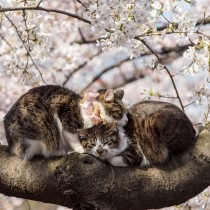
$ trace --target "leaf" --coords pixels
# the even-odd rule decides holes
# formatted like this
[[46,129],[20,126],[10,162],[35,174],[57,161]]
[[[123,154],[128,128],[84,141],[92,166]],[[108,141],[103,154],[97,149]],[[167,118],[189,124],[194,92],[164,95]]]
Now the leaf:
[[150,87],[149,92],[149,96],[153,96],[154,95],[154,91],[153,91],[152,87]]
[[185,2],[191,4],[191,0],[184,0]]

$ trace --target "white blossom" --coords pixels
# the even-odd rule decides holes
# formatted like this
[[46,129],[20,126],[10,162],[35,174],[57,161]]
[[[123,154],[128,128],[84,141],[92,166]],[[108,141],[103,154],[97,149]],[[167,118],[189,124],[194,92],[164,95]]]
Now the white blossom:
[[190,65],[186,67],[184,67],[184,74],[187,75],[195,75],[201,72],[202,71],[209,71],[209,39],[203,37],[202,41],[195,46],[191,47],[190,47],[184,52],[183,57],[183,58],[188,60],[190,63]]

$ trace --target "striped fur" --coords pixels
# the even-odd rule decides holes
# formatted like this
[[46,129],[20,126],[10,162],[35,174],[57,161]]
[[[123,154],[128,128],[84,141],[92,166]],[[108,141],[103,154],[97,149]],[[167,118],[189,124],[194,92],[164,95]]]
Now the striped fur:
[[[81,113],[80,103],[83,97],[68,89],[60,86],[52,85],[47,85],[33,88],[19,98],[13,106],[9,110],[4,119],[4,125],[9,148],[11,153],[19,156],[24,159],[30,159],[37,155],[42,155],[46,157],[61,155],[63,155],[72,149],[80,153],[84,152],[77,135],[77,130],[86,127],[94,126],[88,122]],[[112,101],[107,102],[109,105],[105,107],[106,102],[103,97],[106,91],[102,91],[97,100],[101,103],[105,114],[112,119],[115,120],[121,119],[126,111],[120,97],[117,97],[119,91],[116,91]],[[111,112],[112,106],[116,109]]]
[[[105,126],[92,128],[92,129],[81,131],[84,135],[84,139],[82,139],[82,144],[86,152],[94,155],[101,159],[105,159],[113,165],[116,166],[141,166],[141,167],[163,163],[169,159],[171,155],[176,155],[184,151],[192,145],[195,141],[195,131],[188,117],[175,105],[163,102],[151,101],[144,101],[134,105],[129,109],[128,118],[128,122],[124,128],[120,127],[112,123]],[[104,151],[104,156],[97,153],[97,148],[99,145],[94,142],[99,138]],[[105,142],[111,142],[116,143],[115,148],[118,152],[113,153],[110,148],[106,146]],[[127,146],[122,150],[119,146],[121,142],[127,142]],[[90,145],[89,149],[85,149],[89,146]],[[100,148],[100,152],[101,154],[101,146]]]

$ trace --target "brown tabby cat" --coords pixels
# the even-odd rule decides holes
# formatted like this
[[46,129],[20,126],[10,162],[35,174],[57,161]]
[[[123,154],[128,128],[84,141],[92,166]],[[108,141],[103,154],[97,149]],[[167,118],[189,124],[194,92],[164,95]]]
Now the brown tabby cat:
[[[90,95],[85,102],[80,95],[68,89],[60,86],[50,85],[38,87],[33,88],[19,98],[15,104],[11,108],[6,115],[4,119],[4,123],[9,149],[11,153],[19,156],[24,159],[28,160],[32,159],[35,155],[42,155],[46,157],[64,155],[71,149],[82,154],[84,151],[77,136],[77,129],[92,127],[102,120],[106,122],[118,121],[120,123],[126,123],[126,109],[121,100],[124,93],[121,89],[115,92],[111,89],[107,90],[103,90],[94,97]],[[91,107],[90,110],[86,107]],[[94,115],[93,112],[97,112]]]
[[134,105],[129,109],[128,118],[128,122],[124,128],[113,123],[90,128],[88,129],[83,129],[79,131],[79,137],[85,152],[93,155],[101,159],[106,160],[114,166],[146,166],[164,162],[167,161],[170,155],[174,155],[182,152],[193,144],[195,137],[195,131],[188,117],[176,106],[170,103],[154,101],[144,101]]

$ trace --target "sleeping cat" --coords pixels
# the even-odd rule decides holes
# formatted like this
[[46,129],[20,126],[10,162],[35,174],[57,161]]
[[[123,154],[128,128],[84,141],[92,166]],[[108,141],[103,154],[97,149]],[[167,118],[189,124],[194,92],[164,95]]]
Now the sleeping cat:
[[83,129],[79,131],[79,137],[85,152],[107,161],[114,166],[147,166],[164,162],[168,160],[171,155],[175,155],[181,153],[192,145],[195,139],[195,131],[188,117],[176,106],[170,103],[154,101],[144,101],[134,105],[129,109],[128,116],[128,122],[123,128],[115,123],[111,123],[104,125],[97,126],[87,129]]
[[10,152],[19,156],[24,159],[28,160],[32,159],[35,155],[42,155],[46,157],[64,155],[70,150],[82,153],[84,152],[77,135],[77,129],[85,128],[89,128],[101,122],[111,122],[116,121],[123,124],[126,123],[126,109],[122,101],[122,98],[124,93],[121,89],[115,92],[112,89],[99,91],[99,93],[91,93],[82,99],[82,97],[69,89],[59,86],[51,85],[47,85],[33,88],[19,98],[6,115],[4,119],[4,125],[9,148]]

